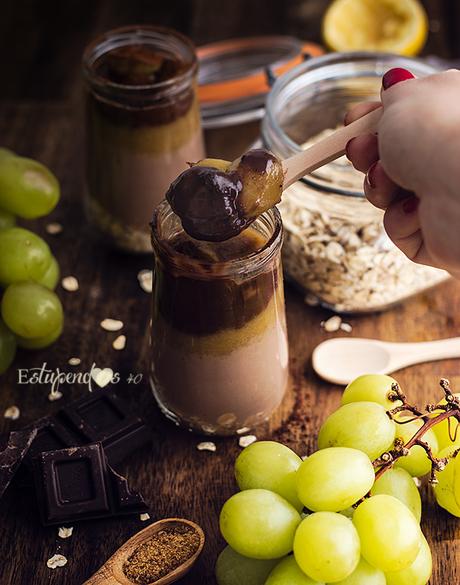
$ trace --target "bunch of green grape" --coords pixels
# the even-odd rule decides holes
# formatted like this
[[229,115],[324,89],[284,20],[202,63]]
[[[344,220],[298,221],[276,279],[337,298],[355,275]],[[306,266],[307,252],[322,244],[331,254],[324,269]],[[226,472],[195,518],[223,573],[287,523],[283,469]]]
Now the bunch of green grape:
[[[406,443],[417,431],[422,422],[397,423],[386,413],[402,402],[390,400],[395,380],[388,376],[370,375],[357,378],[344,390],[341,407],[326,419],[319,432],[318,441],[319,450],[303,460],[287,446],[271,441],[256,442],[244,449],[236,460],[235,473],[240,491],[225,502],[220,515],[220,530],[228,545],[219,556],[215,567],[218,585],[318,585],[332,583],[345,585],[426,585],[432,573],[432,559],[429,546],[420,528],[421,498],[416,482],[417,478],[431,471],[431,463],[425,450],[417,445],[376,479],[374,461],[394,447],[395,439],[400,438]],[[460,456],[450,462],[438,475],[439,483],[434,489],[441,505],[460,516]],[[455,449],[448,431],[442,423],[423,436],[434,456],[442,449]]]
[[62,332],[63,324],[63,308],[54,290],[59,279],[59,267],[46,242],[36,234],[26,229],[16,226],[16,216],[26,219],[34,219],[48,214],[57,204],[60,194],[59,184],[55,176],[39,162],[19,156],[6,149],[0,149],[0,281],[1,293],[0,342],[0,375],[6,371],[14,359],[17,346],[29,349],[39,349],[47,346],[56,340]]

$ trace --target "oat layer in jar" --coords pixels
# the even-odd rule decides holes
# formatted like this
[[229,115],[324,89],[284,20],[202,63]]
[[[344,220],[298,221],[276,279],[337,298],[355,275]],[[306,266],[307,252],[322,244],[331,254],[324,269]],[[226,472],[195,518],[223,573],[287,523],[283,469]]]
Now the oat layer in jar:
[[232,434],[245,427],[252,427],[268,419],[282,400],[288,384],[288,355],[281,260],[282,227],[279,213],[275,208],[263,214],[246,231],[224,242],[209,242],[194,240],[184,232],[179,219],[165,201],[155,211],[152,226],[152,239],[155,256],[151,342],[150,380],[154,395],[162,411],[178,424],[200,432],[223,435]]
[[[363,175],[354,169],[346,158],[342,157],[292,185],[284,194],[280,205],[285,231],[285,242],[283,248],[283,262],[286,276],[305,291],[310,304],[320,303],[338,312],[353,313],[377,311],[385,309],[448,278],[447,272],[413,263],[388,239],[383,227],[383,212],[375,208],[365,199],[363,189]],[[341,53],[313,59],[303,64],[277,80],[267,102],[267,111],[263,123],[263,137],[266,147],[282,158],[288,157],[315,142],[342,124],[346,111],[356,103],[368,100],[378,100],[382,75],[391,67],[404,67],[419,77],[434,72],[432,67],[420,61],[386,54],[370,53]]]
[[87,193],[85,204],[88,219],[115,247],[134,252],[151,252],[149,221],[153,209],[162,199],[171,181],[187,167],[187,162],[204,158],[204,151],[199,108],[196,89],[197,58],[191,41],[176,31],[159,27],[131,26],[113,30],[104,34],[88,46],[83,56],[83,68],[87,86]]

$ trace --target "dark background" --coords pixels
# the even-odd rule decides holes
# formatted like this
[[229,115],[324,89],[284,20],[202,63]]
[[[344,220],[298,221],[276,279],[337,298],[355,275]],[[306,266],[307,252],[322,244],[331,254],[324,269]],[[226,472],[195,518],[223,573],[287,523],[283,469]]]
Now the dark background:
[[[215,0],[122,0],[2,0],[0,7],[0,145],[48,163],[61,181],[63,197],[50,218],[26,224],[48,240],[64,275],[76,275],[81,283],[78,294],[57,290],[64,304],[66,322],[63,336],[53,347],[41,352],[19,352],[13,367],[0,380],[0,425],[2,431],[22,427],[86,392],[83,387],[63,387],[64,398],[52,404],[46,399],[50,388],[17,386],[17,367],[37,367],[47,360],[49,367],[68,371],[67,358],[78,355],[82,360],[81,372],[94,361],[126,375],[147,371],[149,297],[137,286],[137,271],[150,266],[150,259],[121,255],[95,244],[82,214],[81,201],[84,188],[82,90],[80,63],[83,48],[96,34],[120,25],[143,23],[169,25],[191,36],[197,45],[221,39],[258,34],[284,33],[319,42],[321,18],[329,2],[324,0],[233,0],[226,2]],[[127,385],[118,389],[134,410],[141,411],[155,430],[154,446],[133,455],[123,468],[133,486],[143,491],[154,519],[180,514],[200,522],[206,531],[207,543],[203,557],[190,575],[183,581],[184,585],[214,585],[213,564],[222,545],[217,524],[220,506],[235,490],[231,464],[240,450],[235,439],[219,441],[217,453],[197,453],[196,444],[200,439],[173,427],[157,412],[146,380],[136,388]],[[135,517],[77,524],[70,540],[58,540],[56,527],[44,529],[37,519],[37,508],[27,478],[19,478],[0,501],[0,585],[80,585],[128,538],[145,525]],[[309,365],[312,348],[327,337],[319,323],[331,314],[323,309],[306,307],[301,296],[287,287],[287,311],[291,358],[292,390],[285,404],[268,429],[257,429],[258,437],[282,440],[301,454],[312,452],[320,423],[339,402],[339,389],[316,379]],[[400,341],[417,341],[459,335],[460,325],[460,297],[458,284],[450,282],[384,314],[352,318],[353,335]],[[436,556],[433,585],[460,583],[460,535],[458,521],[439,509],[425,493],[424,527]],[[426,0],[432,30],[424,54],[460,60],[460,2],[456,0]],[[457,360],[432,364],[426,364],[398,373],[398,380],[421,405],[439,396],[435,384],[444,375],[460,388]],[[214,156],[227,152],[230,159],[239,154],[248,135],[227,131],[212,138]],[[98,322],[106,317],[123,319],[128,342],[124,352],[114,352],[110,344],[114,337],[101,330]],[[67,567],[50,571],[45,562],[57,551],[69,557]],[[65,232],[53,239],[43,228],[49,220],[62,222]],[[14,403],[22,409],[18,422],[4,420],[1,413]]]

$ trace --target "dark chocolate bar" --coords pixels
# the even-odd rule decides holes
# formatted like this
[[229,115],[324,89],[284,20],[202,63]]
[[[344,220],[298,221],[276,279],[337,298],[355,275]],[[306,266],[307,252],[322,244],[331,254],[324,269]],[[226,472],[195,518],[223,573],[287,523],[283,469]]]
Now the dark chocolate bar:
[[35,458],[33,468],[37,497],[42,521],[45,525],[60,524],[88,519],[104,518],[122,514],[129,514],[146,512],[148,508],[140,495],[130,491],[126,479],[117,473],[108,465],[102,444],[100,442],[66,449],[42,452]]
[[28,428],[38,428],[38,434],[29,452],[28,463],[40,453],[48,451],[69,448],[95,442],[102,442],[107,457],[111,465],[117,465],[127,456],[151,440],[151,431],[141,419],[128,413],[128,409],[125,403],[112,391],[99,389],[63,408],[54,415],[39,420]]
[[0,498],[3,495],[28,451],[37,434],[37,429],[32,428],[18,431],[11,431],[10,433],[0,436]]

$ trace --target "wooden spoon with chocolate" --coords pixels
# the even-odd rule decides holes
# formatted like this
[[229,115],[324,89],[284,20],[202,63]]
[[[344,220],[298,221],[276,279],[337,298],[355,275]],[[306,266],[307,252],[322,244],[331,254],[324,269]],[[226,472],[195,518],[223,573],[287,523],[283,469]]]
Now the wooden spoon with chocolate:
[[175,582],[181,578],[189,571],[200,555],[204,546],[205,538],[203,531],[200,526],[189,520],[177,518],[168,518],[156,522],[148,526],[133,536],[117,550],[91,578],[82,585],[168,585]]
[[266,150],[260,149],[250,150],[233,162],[216,159],[205,159],[194,164],[175,179],[166,194],[166,198],[170,204],[173,211],[180,217],[184,230],[195,239],[211,241],[223,241],[235,236],[245,229],[260,215],[280,202],[283,190],[305,175],[343,155],[348,141],[363,134],[376,132],[383,109],[378,108],[347,126],[339,129],[304,151],[282,161]]

